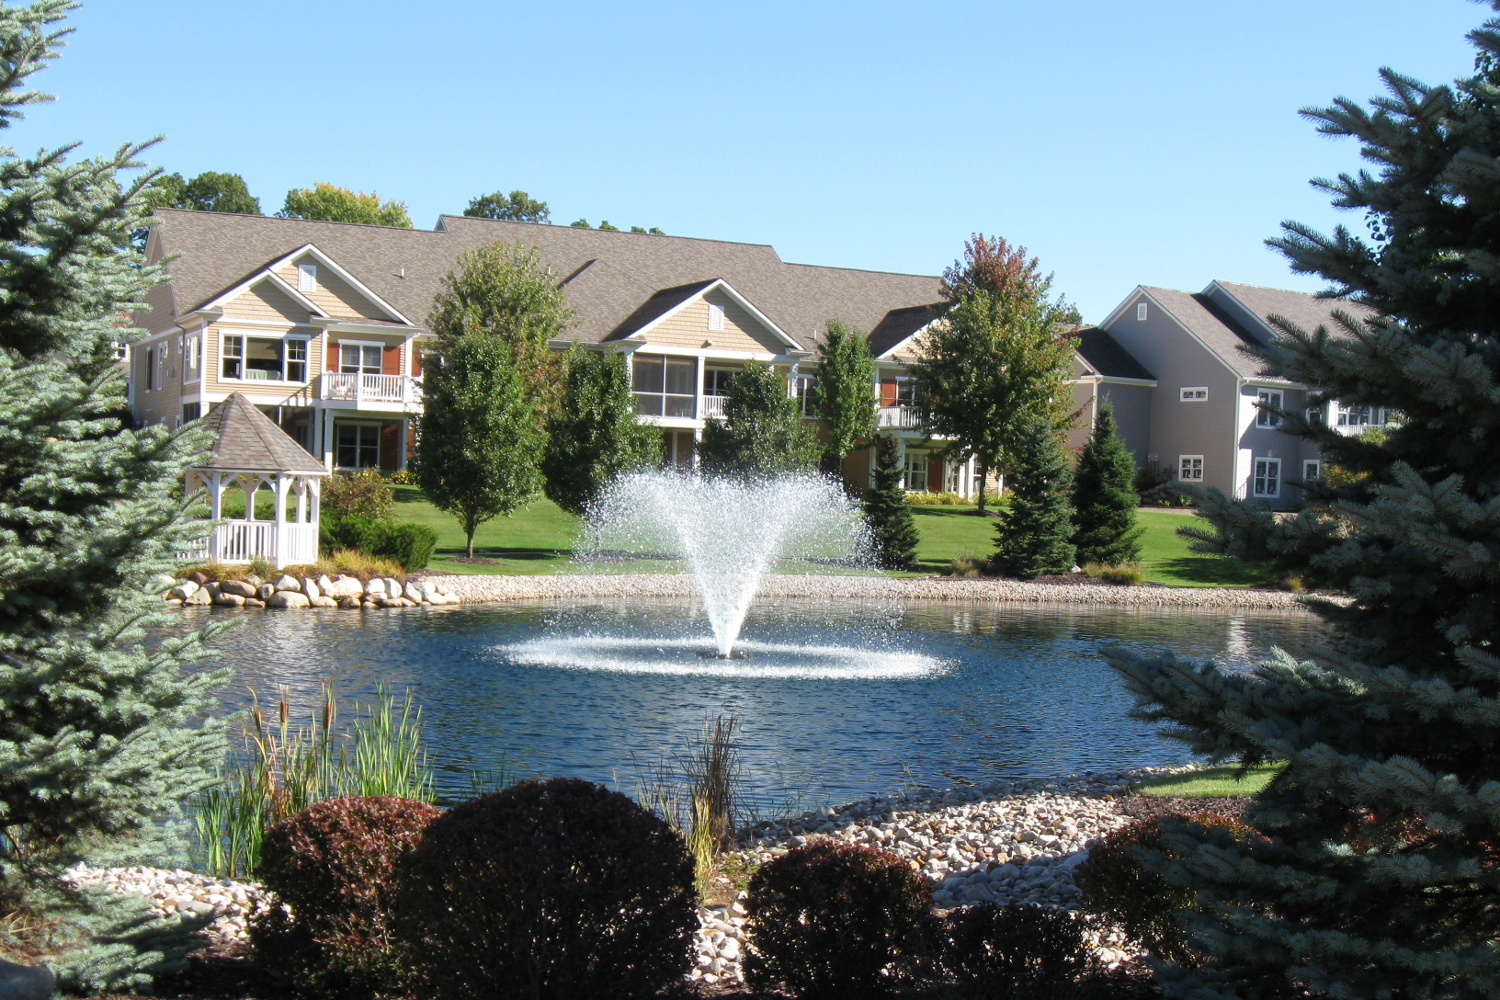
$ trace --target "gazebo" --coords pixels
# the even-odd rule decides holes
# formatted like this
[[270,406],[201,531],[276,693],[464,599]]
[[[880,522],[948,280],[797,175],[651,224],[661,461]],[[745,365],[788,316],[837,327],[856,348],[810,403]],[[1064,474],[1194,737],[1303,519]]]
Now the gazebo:
[[[185,485],[189,493],[200,486],[208,491],[215,528],[195,557],[225,563],[246,563],[262,557],[277,567],[311,563],[318,559],[321,480],[328,473],[325,467],[256,407],[247,396],[237,392],[215,406],[202,420],[215,436],[210,461],[187,472]],[[244,491],[244,516],[237,519],[223,519],[225,493],[232,490]],[[256,498],[262,487],[270,490],[274,499],[274,514],[269,520],[256,518]]]

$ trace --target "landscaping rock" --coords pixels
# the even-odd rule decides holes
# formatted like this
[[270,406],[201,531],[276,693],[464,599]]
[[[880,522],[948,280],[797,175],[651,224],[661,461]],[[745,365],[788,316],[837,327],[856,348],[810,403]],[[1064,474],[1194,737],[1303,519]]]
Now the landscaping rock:
[[184,601],[189,598],[200,589],[199,585],[189,580],[187,580],[170,588],[166,593],[167,598],[173,598]]
[[245,608],[265,608],[266,604],[265,601],[257,598],[246,598],[244,604]]
[[181,599],[173,598],[166,598],[165,603],[172,607],[178,607],[182,606],[183,602]]
[[319,587],[325,595],[337,598],[350,597],[362,597],[365,592],[365,586],[357,578],[341,575],[335,579],[330,581],[326,585],[320,582]]
[[319,595],[310,599],[311,607],[330,608],[335,608],[339,606],[339,601],[331,597]]
[[243,598],[257,597],[257,590],[255,585],[245,580],[226,580],[219,584],[220,594],[234,595]]
[[360,598],[355,596],[345,596],[337,599],[338,607],[345,609],[358,609],[362,606],[362,602]]
[[315,580],[309,577],[305,577],[301,579],[301,590],[310,600],[314,600],[322,595],[322,592]]
[[245,603],[246,599],[242,594],[221,590],[218,594],[213,597],[213,604],[218,606],[237,607],[243,607]]
[[407,582],[404,587],[401,595],[414,604],[420,604],[425,598],[420,588],[415,584],[411,582]]
[[300,591],[300,582],[295,578],[287,574],[283,574],[273,582],[277,592],[284,591],[296,592]]
[[187,579],[202,586],[208,582],[208,577],[200,571],[194,571],[187,575]]
[[306,608],[310,606],[310,601],[305,595],[295,590],[279,590],[266,601],[267,608],[281,608],[285,609],[298,608]]
[[364,585],[363,592],[364,594],[371,597],[386,597],[385,582],[382,578],[373,577]]
[[262,602],[270,598],[277,590],[272,584],[266,584],[261,584],[257,589],[257,596]]
[[319,588],[320,593],[330,596],[339,596],[331,594],[333,583],[331,579],[325,574],[320,576],[316,581]]
[[44,966],[23,966],[0,959],[0,1000],[51,1000],[56,990],[55,977],[50,969]]
[[200,588],[182,601],[185,606],[206,606],[212,603],[212,596],[207,588],[199,587]]

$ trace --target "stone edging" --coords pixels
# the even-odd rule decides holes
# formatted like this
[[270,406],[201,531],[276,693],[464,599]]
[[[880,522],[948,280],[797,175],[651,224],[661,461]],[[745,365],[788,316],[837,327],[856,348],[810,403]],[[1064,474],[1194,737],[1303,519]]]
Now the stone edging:
[[[1309,597],[1288,592],[1222,588],[1176,588],[1078,584],[1065,586],[993,579],[941,578],[901,578],[845,575],[767,575],[758,593],[761,598],[862,598],[869,599],[1159,607],[1188,607],[1260,610],[1305,609]],[[428,575],[425,579],[458,596],[463,603],[490,603],[517,600],[624,597],[669,598],[694,597],[695,590],[689,574],[560,574],[511,576]]]

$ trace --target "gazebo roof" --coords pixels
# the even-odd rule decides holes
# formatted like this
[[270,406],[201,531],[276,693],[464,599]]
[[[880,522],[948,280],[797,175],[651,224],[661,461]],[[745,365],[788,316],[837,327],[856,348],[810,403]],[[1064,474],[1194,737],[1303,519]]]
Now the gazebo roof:
[[215,441],[210,459],[194,468],[205,471],[279,473],[305,475],[327,475],[327,469],[261,411],[243,393],[235,393],[212,408],[202,421],[214,433]]

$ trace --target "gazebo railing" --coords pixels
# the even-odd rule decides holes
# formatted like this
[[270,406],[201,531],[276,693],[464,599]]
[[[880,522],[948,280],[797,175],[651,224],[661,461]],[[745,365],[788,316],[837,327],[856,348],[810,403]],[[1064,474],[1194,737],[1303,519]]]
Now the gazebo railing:
[[230,564],[245,564],[259,557],[277,566],[312,564],[318,559],[318,525],[306,523],[230,520],[214,526],[213,533],[190,551],[177,553],[177,558],[183,562],[213,561]]

